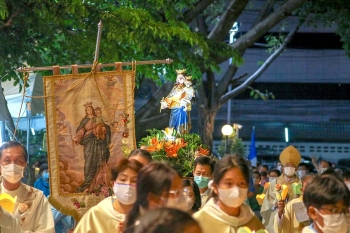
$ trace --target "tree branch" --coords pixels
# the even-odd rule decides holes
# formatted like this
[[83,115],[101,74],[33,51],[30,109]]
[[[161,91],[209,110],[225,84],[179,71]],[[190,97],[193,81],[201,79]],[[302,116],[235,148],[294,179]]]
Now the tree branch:
[[220,98],[220,105],[224,104],[226,101],[238,95],[247,89],[247,87],[251,85],[256,79],[260,77],[263,73],[272,63],[285,49],[287,45],[290,41],[295,33],[296,33],[300,26],[299,24],[297,27],[290,32],[286,38],[283,43],[264,63],[258,70],[243,83],[231,91],[227,93]]
[[268,30],[272,28],[284,19],[290,15],[292,11],[293,11],[302,5],[307,0],[289,0],[273,13],[271,14],[264,20],[258,24],[245,34],[237,39],[232,45],[232,47],[239,51],[243,51],[247,48],[253,45],[255,41],[262,37]]
[[227,90],[227,88],[236,72],[237,72],[238,67],[235,65],[233,64],[229,65],[229,66],[221,80],[219,82],[216,89],[217,96],[220,98]]
[[210,4],[214,2],[214,0],[201,0],[203,1],[198,1],[194,6],[194,7],[190,9],[183,14],[183,21],[188,24],[196,17],[198,16],[198,14],[202,13],[204,9],[206,9]]
[[208,37],[210,39],[217,41],[223,41],[228,34],[230,29],[231,29],[233,24],[238,18],[241,14],[242,12],[245,8],[249,1],[250,0],[233,0],[230,5],[224,13],[220,18],[219,22],[218,22],[210,33]]

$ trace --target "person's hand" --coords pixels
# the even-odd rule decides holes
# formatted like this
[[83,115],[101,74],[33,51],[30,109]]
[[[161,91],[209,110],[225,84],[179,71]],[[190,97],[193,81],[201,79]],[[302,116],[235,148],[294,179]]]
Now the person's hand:
[[285,204],[284,200],[281,200],[277,202],[277,206],[279,218],[281,218],[282,215],[284,211],[285,205]]
[[122,233],[123,231],[123,227],[124,223],[122,222],[120,222],[117,229],[116,233]]

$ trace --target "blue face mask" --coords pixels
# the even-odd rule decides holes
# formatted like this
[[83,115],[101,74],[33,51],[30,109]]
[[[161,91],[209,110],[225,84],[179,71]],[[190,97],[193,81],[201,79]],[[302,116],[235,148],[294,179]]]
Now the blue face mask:
[[42,175],[45,180],[49,180],[49,172],[43,172],[43,175]]
[[210,180],[210,177],[196,176],[194,176],[194,180],[197,184],[199,188],[203,188],[207,187]]

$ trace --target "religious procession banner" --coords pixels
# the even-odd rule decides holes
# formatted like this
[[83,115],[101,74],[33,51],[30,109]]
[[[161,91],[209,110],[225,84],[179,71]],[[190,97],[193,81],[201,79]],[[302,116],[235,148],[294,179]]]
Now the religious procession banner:
[[135,70],[117,70],[108,72],[96,72],[77,74],[44,76],[44,85],[47,132],[47,145],[50,175],[50,187],[51,193],[49,199],[50,203],[60,212],[72,216],[78,221],[86,211],[106,197],[112,194],[110,171],[116,164],[118,160],[135,148],[134,99],[134,90]]

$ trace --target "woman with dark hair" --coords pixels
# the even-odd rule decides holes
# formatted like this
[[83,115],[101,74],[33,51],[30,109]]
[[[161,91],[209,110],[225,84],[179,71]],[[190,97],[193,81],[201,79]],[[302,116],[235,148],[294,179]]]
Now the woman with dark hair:
[[192,214],[197,211],[201,208],[201,197],[199,188],[197,184],[192,180],[187,179],[183,179],[182,181],[182,185],[184,189],[184,191],[186,195],[186,211],[190,214]]
[[136,224],[130,227],[123,232],[126,233],[165,233],[163,232],[172,233],[202,233],[201,229],[199,225],[189,214],[179,210],[170,208],[158,208],[156,209],[147,211],[142,217],[140,217]]
[[79,222],[74,232],[77,233],[110,232],[121,232],[122,227],[126,217],[132,208],[136,200],[136,188],[137,176],[142,166],[142,164],[135,160],[122,159],[118,163],[115,169],[112,169],[113,191],[115,195],[107,198],[103,200],[98,204],[90,209],[82,218]]
[[350,216],[349,212],[350,202],[350,192],[345,183],[334,175],[330,174],[324,174],[315,176],[310,184],[309,183],[303,193],[303,201],[307,210],[308,216],[312,219],[313,223],[310,226],[303,228],[302,233],[327,233],[331,232],[342,233],[347,233],[350,228]]
[[184,209],[185,205],[185,199],[183,195],[182,181],[179,173],[168,165],[160,162],[152,162],[146,166],[139,172],[136,185],[137,197],[135,204],[127,217],[126,222],[126,227],[132,226],[140,216],[144,214],[146,211],[160,207],[168,207],[179,208]]
[[244,203],[247,198],[249,182],[249,168],[243,158],[239,156],[226,156],[218,162],[213,173],[212,196],[208,201],[205,206],[192,216],[200,223],[204,233],[221,232],[236,232],[239,227],[247,226],[252,230],[264,229],[264,227],[249,206]]
[[138,161],[144,165],[144,166],[148,164],[152,161],[152,157],[150,153],[146,150],[142,149],[135,149],[129,154],[128,159],[134,159]]
[[47,164],[43,164],[40,166],[39,173],[39,177],[34,183],[34,187],[42,191],[47,198],[50,194],[49,177],[48,166]]

